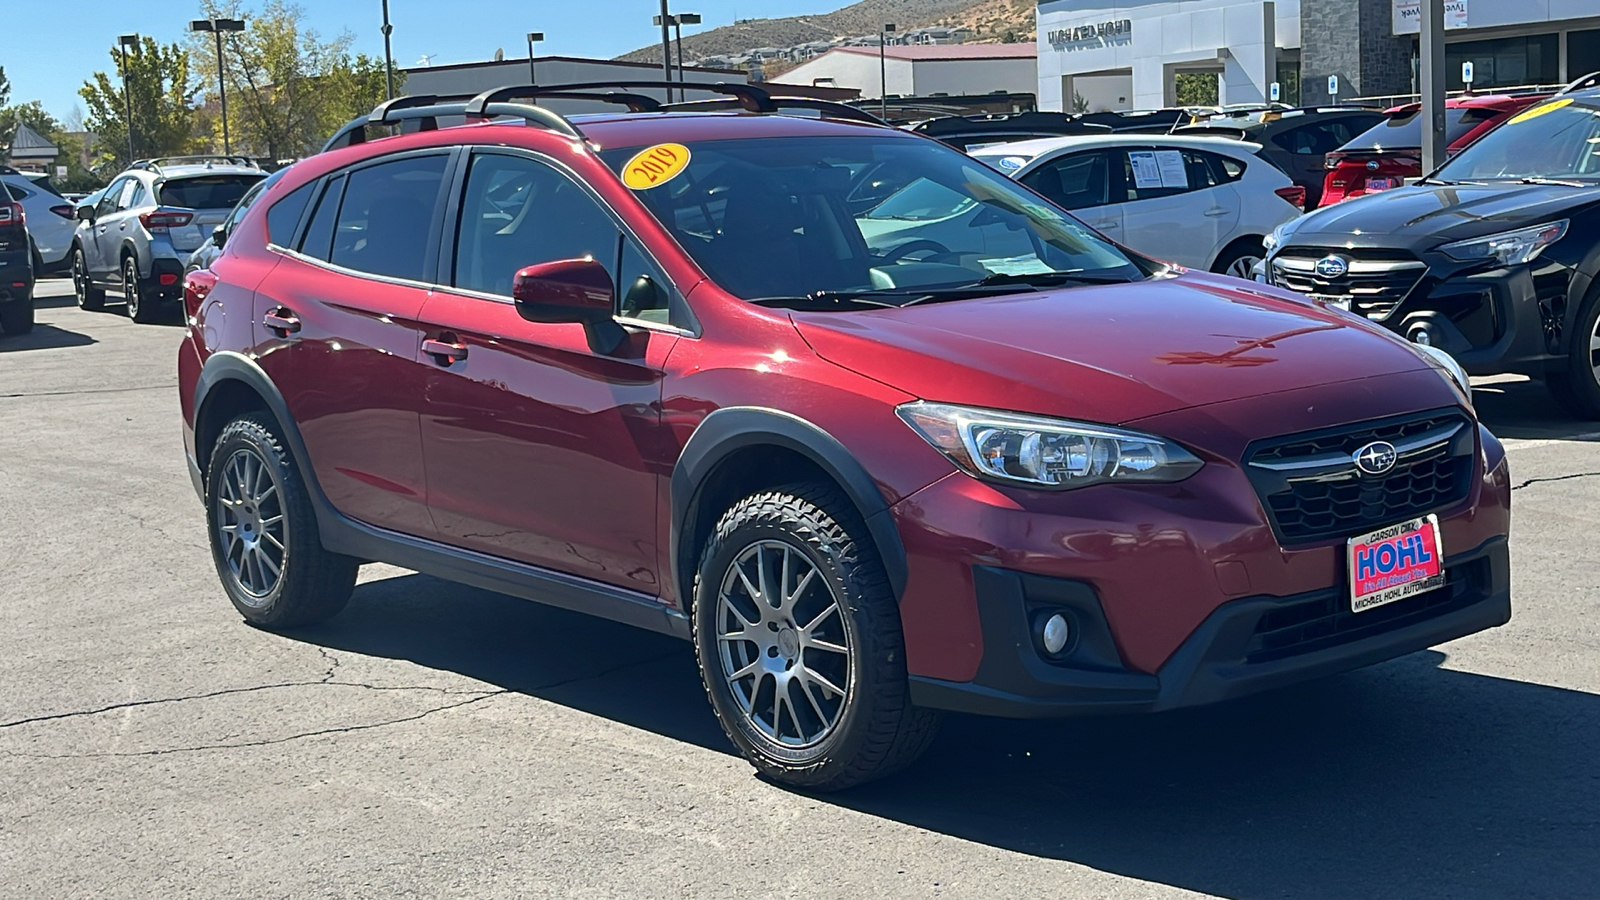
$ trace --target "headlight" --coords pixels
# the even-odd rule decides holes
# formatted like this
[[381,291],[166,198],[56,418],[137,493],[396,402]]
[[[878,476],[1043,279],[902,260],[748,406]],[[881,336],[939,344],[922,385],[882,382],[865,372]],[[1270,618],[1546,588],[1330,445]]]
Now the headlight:
[[1472,390],[1468,374],[1460,364],[1448,353],[1435,347],[1413,343],[1412,347],[1423,355],[1443,368],[1451,380],[1459,387],[1470,403],[1472,396]]
[[1562,220],[1541,225],[1447,244],[1437,249],[1458,261],[1493,260],[1504,266],[1524,264],[1536,259],[1546,247],[1563,237],[1568,229],[1569,220]]
[[1063,420],[919,401],[897,407],[897,412],[904,421],[967,473],[986,480],[1049,489],[1068,489],[1108,482],[1178,482],[1202,467],[1202,461],[1174,443],[1152,435]]
[[1283,223],[1278,226],[1268,235],[1264,238],[1263,243],[1265,251],[1270,254],[1275,249],[1291,234],[1300,220],[1297,218]]

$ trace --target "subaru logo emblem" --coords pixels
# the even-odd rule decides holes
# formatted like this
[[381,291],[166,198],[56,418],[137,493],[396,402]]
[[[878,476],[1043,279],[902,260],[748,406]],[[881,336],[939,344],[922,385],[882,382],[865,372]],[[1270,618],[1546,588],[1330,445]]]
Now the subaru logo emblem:
[[1316,261],[1314,265],[1314,270],[1317,275],[1329,279],[1343,277],[1348,271],[1348,264],[1346,260],[1336,255],[1328,255]]
[[1368,171],[1377,171],[1381,164],[1376,160],[1368,160],[1365,165]]
[[1393,468],[1397,460],[1397,450],[1391,443],[1384,441],[1375,441],[1360,448],[1352,454],[1352,460],[1361,472],[1371,475],[1381,475]]

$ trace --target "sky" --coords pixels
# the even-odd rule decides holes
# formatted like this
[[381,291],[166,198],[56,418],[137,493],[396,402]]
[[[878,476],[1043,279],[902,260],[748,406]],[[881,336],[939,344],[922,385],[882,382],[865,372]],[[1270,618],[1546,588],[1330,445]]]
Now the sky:
[[[659,41],[659,31],[650,21],[660,11],[660,0],[519,0],[389,0],[395,66],[414,67],[427,55],[433,65],[487,60],[501,47],[509,58],[526,57],[526,32],[543,31],[547,39],[536,48],[539,55],[610,57]],[[189,20],[199,15],[199,4],[190,0],[69,0],[48,13],[39,5],[31,13],[5,16],[0,31],[0,62],[12,84],[11,102],[38,100],[59,120],[83,105],[76,91],[94,72],[115,70],[110,53],[119,34],[135,32],[154,37],[164,44],[183,41]],[[326,39],[348,29],[354,39],[352,51],[383,57],[381,0],[300,0],[307,22]],[[706,18],[703,26],[685,29],[685,35],[744,17],[775,17],[830,11],[852,0],[673,0],[672,12],[699,12]]]

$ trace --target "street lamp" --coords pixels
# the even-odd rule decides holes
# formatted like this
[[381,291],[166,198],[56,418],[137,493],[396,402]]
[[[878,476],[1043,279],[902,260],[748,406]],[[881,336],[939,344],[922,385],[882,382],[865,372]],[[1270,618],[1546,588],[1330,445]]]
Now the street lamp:
[[880,35],[880,114],[881,118],[887,118],[886,63],[886,51],[887,35],[896,31],[896,24],[887,23],[883,25]]
[[133,122],[131,112],[131,98],[129,87],[126,55],[129,48],[138,49],[140,40],[138,33],[120,35],[118,40],[120,71],[124,96],[127,125],[128,150],[130,163],[135,159],[133,132]]
[[[673,26],[676,46],[678,79],[679,83],[685,83],[681,37],[681,25],[697,25],[702,23],[702,16],[697,13],[680,13],[666,16],[667,24]],[[662,24],[662,16],[654,16],[653,24],[658,25]],[[683,89],[680,87],[680,99],[683,99]]]
[[546,38],[542,32],[530,32],[526,34],[527,40],[529,56],[529,70],[530,74],[529,85],[536,85],[537,81],[534,63],[534,43],[541,42]]
[[[660,15],[654,18],[661,30],[661,41],[663,53],[663,66],[664,80],[668,82],[672,81],[671,50],[669,28],[671,18],[668,6],[669,0],[660,0]],[[667,88],[667,100],[671,102],[671,89]]]
[[192,20],[190,26],[191,32],[210,32],[214,34],[218,68],[220,102],[225,154],[231,155],[231,144],[228,126],[225,81],[225,68],[222,44],[222,36],[224,32],[242,32],[245,28],[245,22],[240,19],[213,18],[202,20]]
[[388,0],[382,0],[382,23],[381,32],[384,38],[385,52],[386,92],[386,99],[394,99],[394,85],[391,40],[392,27],[389,20],[389,7]]

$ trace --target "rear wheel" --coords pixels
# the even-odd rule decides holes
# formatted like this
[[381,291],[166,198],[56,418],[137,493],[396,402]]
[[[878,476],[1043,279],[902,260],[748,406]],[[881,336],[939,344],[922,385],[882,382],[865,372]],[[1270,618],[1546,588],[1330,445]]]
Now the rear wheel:
[[1228,275],[1246,280],[1254,280],[1253,269],[1265,256],[1264,245],[1258,240],[1241,240],[1227,247],[1212,265],[1211,272]]
[[697,656],[704,686],[723,729],[742,754],[764,775],[786,785],[813,790],[838,790],[888,775],[910,764],[925,750],[936,730],[938,714],[910,705],[899,609],[864,525],[850,501],[832,484],[805,484],[746,497],[721,517],[707,545],[697,571],[692,618]]
[[207,521],[214,561],[224,588],[235,607],[248,622],[267,628],[280,629],[313,624],[330,618],[342,610],[351,595],[359,561],[324,550],[305,484],[277,432],[277,423],[265,413],[248,413],[224,426],[209,458],[206,492]]
[[8,302],[0,306],[0,331],[12,335],[23,335],[32,331],[34,324],[34,305],[31,297],[26,300]]
[[1548,374],[1546,382],[1554,397],[1575,417],[1592,420],[1600,419],[1600,288],[1591,292],[1577,318],[1569,348],[1566,372]]
[[71,262],[71,270],[78,307],[94,312],[103,308],[105,297],[105,291],[94,286],[88,272],[85,255],[81,247],[76,246],[72,249]]
[[136,323],[147,324],[156,321],[159,311],[159,304],[156,297],[147,297],[142,283],[139,277],[136,258],[130,255],[124,259],[122,273],[127,315]]

